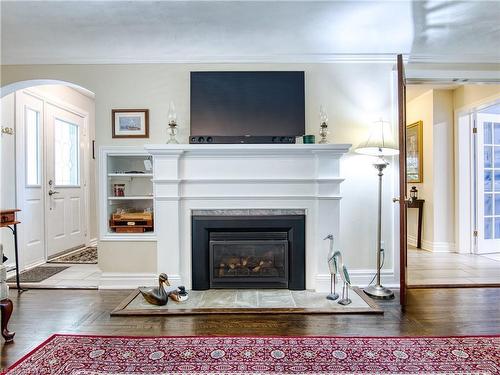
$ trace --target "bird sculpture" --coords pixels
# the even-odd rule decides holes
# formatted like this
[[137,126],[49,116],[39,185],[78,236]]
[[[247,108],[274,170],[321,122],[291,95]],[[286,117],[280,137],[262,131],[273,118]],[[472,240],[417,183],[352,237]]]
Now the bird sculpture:
[[163,284],[170,286],[168,279],[168,276],[164,273],[159,274],[159,283],[158,287],[148,288],[139,288],[140,292],[146,301],[151,304],[155,305],[162,306],[167,304],[169,295],[165,290]]
[[352,303],[352,301],[349,297],[349,290],[351,283],[348,271],[346,266],[344,265],[341,253],[336,251],[335,256],[337,259],[338,271],[339,269],[340,276],[343,282],[342,294],[342,298],[337,302],[342,305],[347,305],[351,303]]
[[337,273],[339,272],[338,267],[336,254],[340,252],[334,252],[333,245],[334,239],[332,233],[323,239],[326,240],[330,240],[329,251],[327,258],[330,275],[330,294],[325,297],[329,300],[335,300],[339,298],[339,294],[336,291],[336,283]]
[[173,301],[178,302],[183,302],[187,300],[188,298],[188,294],[186,291],[184,286],[179,286],[178,289],[175,290],[168,293],[169,296]]

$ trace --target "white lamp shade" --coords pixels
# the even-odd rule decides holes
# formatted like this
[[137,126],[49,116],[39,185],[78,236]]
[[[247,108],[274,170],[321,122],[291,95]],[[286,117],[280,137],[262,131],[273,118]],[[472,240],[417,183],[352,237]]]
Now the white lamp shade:
[[391,130],[391,126],[389,122],[381,120],[379,120],[374,123],[369,136],[366,142],[362,143],[356,148],[355,152],[362,154],[376,156],[387,156],[399,154],[399,149],[395,141]]

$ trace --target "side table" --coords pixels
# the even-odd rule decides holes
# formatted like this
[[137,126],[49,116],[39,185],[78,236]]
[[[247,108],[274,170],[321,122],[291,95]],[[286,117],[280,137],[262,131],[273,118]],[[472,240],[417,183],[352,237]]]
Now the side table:
[[417,200],[412,200],[408,201],[407,206],[409,208],[417,208],[418,210],[418,219],[417,238],[417,248],[421,248],[422,232],[423,212],[423,208],[425,200],[421,199],[415,199]]

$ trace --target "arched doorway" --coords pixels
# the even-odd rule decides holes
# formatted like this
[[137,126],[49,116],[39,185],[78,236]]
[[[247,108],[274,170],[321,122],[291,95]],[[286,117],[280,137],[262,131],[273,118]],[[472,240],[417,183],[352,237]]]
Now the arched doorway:
[[[0,163],[2,184],[0,208],[20,208],[19,218],[22,223],[18,226],[19,236],[19,269],[23,271],[43,264],[55,257],[76,249],[93,245],[97,237],[95,197],[96,190],[94,153],[92,149],[95,131],[95,97],[93,92],[71,82],[41,79],[15,82],[1,88],[2,112],[2,127],[11,128],[12,134],[2,134]],[[7,231],[0,236],[8,259],[7,265],[10,270],[15,265],[13,242]]]

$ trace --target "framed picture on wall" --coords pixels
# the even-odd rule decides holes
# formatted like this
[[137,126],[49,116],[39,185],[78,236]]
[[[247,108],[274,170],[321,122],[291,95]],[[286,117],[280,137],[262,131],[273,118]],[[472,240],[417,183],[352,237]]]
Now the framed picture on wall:
[[407,126],[406,137],[407,178],[408,183],[423,183],[423,121],[418,121]]
[[112,138],[149,138],[149,109],[112,109]]

